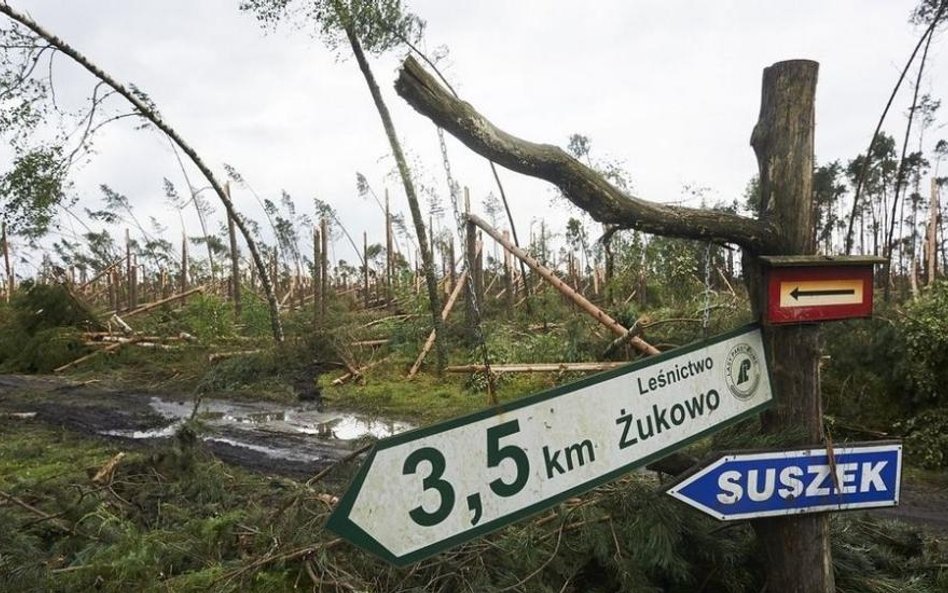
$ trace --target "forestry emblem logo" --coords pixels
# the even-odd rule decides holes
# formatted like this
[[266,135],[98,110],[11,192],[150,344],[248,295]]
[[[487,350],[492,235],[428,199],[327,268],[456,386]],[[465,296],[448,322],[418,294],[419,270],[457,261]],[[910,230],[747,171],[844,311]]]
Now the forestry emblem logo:
[[739,343],[732,348],[728,354],[725,362],[724,369],[727,386],[733,395],[742,400],[748,399],[754,395],[760,383],[761,373],[761,365],[753,348],[748,343]]

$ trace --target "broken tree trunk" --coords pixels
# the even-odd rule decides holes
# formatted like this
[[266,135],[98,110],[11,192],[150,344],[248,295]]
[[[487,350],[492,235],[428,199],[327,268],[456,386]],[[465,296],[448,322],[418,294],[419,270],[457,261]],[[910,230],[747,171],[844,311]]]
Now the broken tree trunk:
[[[240,319],[241,315],[241,293],[240,278],[239,255],[237,248],[236,230],[233,217],[228,216],[228,231],[230,247],[231,263],[231,296],[233,300],[234,310],[236,319]],[[230,185],[227,181],[224,186],[225,192],[230,200]]]
[[[813,224],[812,187],[814,127],[814,101],[818,69],[816,61],[797,60],[777,63],[764,70],[760,116],[750,139],[760,166],[761,220],[778,230],[779,240],[773,255],[810,255],[815,253],[816,244]],[[805,325],[764,326],[764,338],[767,343],[773,384],[779,388],[775,394],[775,408],[763,415],[764,429],[774,434],[802,429],[807,443],[819,444],[824,440],[819,370],[819,325]],[[826,513],[759,519],[753,524],[767,557],[767,590],[782,593],[830,593],[835,590],[829,538],[829,517]],[[745,267],[754,314],[759,315],[766,303],[766,291],[759,260],[745,253]]]
[[599,221],[662,235],[728,241],[756,250],[772,243],[775,237],[773,229],[758,220],[729,213],[659,204],[640,199],[618,189],[593,170],[557,147],[523,140],[496,127],[468,103],[453,96],[411,56],[404,61],[395,84],[397,93],[414,108],[453,135],[475,152],[514,171],[546,180],[560,188],[568,199]]
[[[462,289],[466,284],[466,280],[469,272],[465,268],[459,277],[450,296],[449,297],[441,314],[442,321],[447,319]],[[423,361],[435,343],[436,337],[436,330],[431,330],[422,349],[406,377],[411,380],[417,373]]]
[[90,279],[83,283],[79,286],[79,290],[84,290],[96,282],[103,277],[111,273],[112,270],[123,263],[124,259],[119,259],[100,271],[94,276]]
[[932,175],[931,182],[931,187],[929,221],[926,245],[927,259],[927,269],[926,273],[927,279],[926,285],[932,285],[937,275],[937,249],[938,243],[937,239],[939,208],[937,179]]
[[124,316],[126,319],[132,316],[147,312],[163,305],[183,299],[191,295],[205,290],[205,286],[199,286],[180,294],[175,295],[147,304],[125,313]]
[[9,245],[7,233],[6,223],[2,222],[2,247],[4,256],[5,276],[4,275],[5,301],[10,302],[14,288],[14,281],[10,263],[9,250]]
[[[507,249],[515,256],[521,259],[533,270],[551,285],[591,316],[619,337],[626,336],[627,329],[570,287],[555,275],[552,271],[541,264],[531,256],[508,241],[504,240],[503,236],[477,216],[470,214],[467,219],[473,224],[477,226]],[[649,355],[659,354],[661,352],[640,338],[633,336],[629,338],[629,343],[638,350]]]
[[[577,372],[596,372],[609,370],[625,366],[629,362],[600,362],[596,363],[544,363],[497,365],[490,365],[490,371],[496,373],[522,373]],[[455,373],[465,373],[482,372],[488,369],[484,364],[470,364],[445,367],[446,372]]]
[[313,316],[314,326],[318,327],[322,316],[322,302],[323,298],[322,283],[322,261],[320,231],[314,224],[313,233],[313,285],[312,290],[314,301]]

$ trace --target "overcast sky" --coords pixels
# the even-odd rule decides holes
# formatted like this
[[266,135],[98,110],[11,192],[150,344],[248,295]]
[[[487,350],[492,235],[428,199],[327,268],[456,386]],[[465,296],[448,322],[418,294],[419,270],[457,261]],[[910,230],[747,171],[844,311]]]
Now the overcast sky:
[[[685,199],[684,185],[707,187],[710,201],[738,199],[757,166],[747,140],[758,113],[761,69],[777,61],[802,57],[819,61],[816,146],[818,160],[848,159],[864,149],[898,74],[921,32],[906,21],[917,0],[676,1],[656,0],[582,2],[413,0],[408,6],[426,21],[425,47],[448,46],[445,73],[462,96],[500,127],[523,138],[565,146],[572,132],[591,138],[594,158],[622,160],[633,182],[636,195],[665,203]],[[275,198],[285,188],[303,212],[311,212],[313,195],[332,203],[354,235],[368,229],[370,240],[382,240],[382,219],[377,207],[356,193],[356,171],[364,173],[377,191],[389,187],[395,210],[408,212],[380,122],[356,63],[343,52],[340,59],[305,32],[285,26],[267,33],[232,0],[165,0],[158,2],[112,0],[10,0],[12,4],[67,41],[122,82],[132,82],[151,96],[165,117],[222,176],[224,162],[233,165],[261,196]],[[128,120],[104,129],[97,140],[97,156],[75,174],[76,190],[87,200],[99,200],[97,185],[104,182],[130,198],[140,216],[156,215],[171,226],[170,240],[180,236],[177,215],[163,199],[162,177],[184,184],[167,142],[154,131],[136,131]],[[406,149],[419,164],[421,181],[447,193],[435,128],[397,97],[392,87],[401,52],[373,59],[373,67]],[[550,185],[500,170],[523,236],[533,219],[560,226],[568,214],[552,205]],[[476,206],[495,187],[487,163],[450,138],[448,148],[456,178],[470,188]],[[59,56],[54,71],[63,101],[88,96],[95,81]],[[934,42],[922,91],[947,99],[944,34]],[[910,94],[907,85],[889,119],[888,131],[901,135]],[[234,192],[239,210],[262,221],[263,213],[248,192]],[[336,257],[355,260],[342,243],[336,243]],[[187,219],[188,233],[197,234],[197,222]],[[948,136],[944,126],[933,136]]]

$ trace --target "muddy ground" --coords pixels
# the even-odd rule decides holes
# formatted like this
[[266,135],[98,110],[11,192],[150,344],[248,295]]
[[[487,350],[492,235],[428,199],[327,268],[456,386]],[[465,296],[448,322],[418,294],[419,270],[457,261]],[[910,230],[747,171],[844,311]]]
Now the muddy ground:
[[[378,438],[412,428],[410,424],[322,410],[318,403],[309,402],[292,405],[269,402],[251,402],[210,399],[201,401],[197,416],[205,426],[201,436],[210,451],[223,461],[258,472],[306,479],[366,443],[368,438]],[[188,395],[108,389],[93,383],[77,384],[57,378],[0,375],[0,415],[16,414],[26,422],[41,422],[87,435],[123,441],[132,446],[150,446],[171,438],[176,428],[194,410],[194,398]],[[948,479],[935,484],[903,476],[900,506],[894,508],[875,510],[876,514],[921,525],[948,536]]]
[[[380,438],[412,427],[406,423],[322,410],[319,402],[301,402],[294,404],[202,399],[195,416],[202,423],[201,438],[208,449],[222,461],[260,472],[299,478],[309,477],[339,459],[346,456],[372,438]],[[159,394],[105,388],[95,383],[75,383],[56,378],[0,375],[0,415],[12,415],[26,422],[41,422],[90,436],[125,441],[130,446],[150,446],[172,439],[177,429],[195,410],[195,399],[191,395],[163,393]]]

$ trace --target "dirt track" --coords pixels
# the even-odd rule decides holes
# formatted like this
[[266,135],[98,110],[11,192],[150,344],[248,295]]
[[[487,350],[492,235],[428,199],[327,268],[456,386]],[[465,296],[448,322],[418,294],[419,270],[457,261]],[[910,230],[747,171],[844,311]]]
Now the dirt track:
[[[197,416],[203,423],[202,439],[209,450],[222,460],[251,470],[294,477],[308,477],[357,448],[363,435],[384,436],[388,433],[409,428],[406,424],[324,412],[314,402],[293,406],[269,402],[231,402],[224,400],[203,400]],[[178,427],[193,411],[194,402],[191,396],[110,390],[93,384],[74,384],[55,378],[16,376],[0,376],[0,413],[23,413],[34,415],[32,420],[68,429],[82,434],[146,445],[170,438]]]
[[[295,406],[210,400],[202,404],[201,413],[207,432],[203,436],[206,446],[223,461],[259,472],[300,478],[312,475],[336,460],[347,455],[360,444],[359,435],[366,431],[378,436],[411,428],[404,423],[386,422],[323,412],[314,404]],[[35,413],[35,420],[89,435],[146,444],[169,438],[181,417],[189,415],[193,405],[190,396],[109,390],[92,384],[74,384],[55,378],[16,376],[0,376],[0,413]],[[879,515],[919,524],[942,534],[948,534],[948,487],[903,480],[900,506],[872,511]]]

